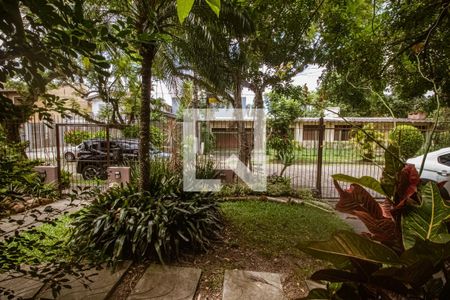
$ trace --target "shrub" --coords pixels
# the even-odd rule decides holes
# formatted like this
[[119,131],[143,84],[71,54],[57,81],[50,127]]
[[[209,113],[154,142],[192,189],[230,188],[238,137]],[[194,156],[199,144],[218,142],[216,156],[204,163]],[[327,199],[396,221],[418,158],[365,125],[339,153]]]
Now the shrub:
[[[364,232],[360,235],[349,231],[338,231],[327,241],[310,242],[300,246],[303,251],[321,259],[325,259],[333,263],[338,268],[317,270],[310,279],[329,283],[323,288],[312,289],[306,299],[337,299],[449,299],[448,281],[448,265],[450,258],[450,247],[448,227],[446,225],[450,210],[445,201],[439,194],[439,188],[434,182],[421,183],[420,176],[414,165],[405,165],[393,156],[399,150],[391,144],[385,154],[385,167],[380,181],[368,176],[357,178],[341,174],[333,174],[334,184],[340,195],[336,210],[353,215],[366,225],[368,232]],[[378,203],[367,188],[385,197],[384,203]],[[352,184],[344,190],[337,180]]]
[[215,162],[212,160],[208,158],[203,158],[205,159],[201,159],[197,160],[196,169],[196,178],[201,179],[210,179],[215,178],[218,172],[215,168]]
[[182,190],[181,172],[164,161],[156,160],[150,163],[150,181],[149,192],[139,193],[134,183],[138,180],[136,173],[130,186],[113,188],[102,194],[89,206],[75,215],[74,230],[70,242],[80,257],[87,257],[114,262],[123,259],[142,259],[156,256],[162,261],[168,258],[178,255],[180,249],[184,247],[191,249],[204,249],[209,246],[211,240],[218,236],[221,227],[220,214],[214,195],[210,193],[189,193]]
[[24,143],[8,143],[4,135],[0,132],[0,211],[6,210],[9,203],[4,202],[5,198],[16,199],[20,199],[26,196],[44,196],[47,198],[56,196],[56,190],[53,185],[45,184],[42,181],[38,173],[34,171],[34,167],[40,164],[40,161],[33,160],[29,160],[23,155],[26,144]]
[[70,187],[70,180],[72,176],[72,173],[68,171],[64,170],[61,170],[60,176],[60,180],[59,184],[62,189],[66,189]]
[[94,132],[82,130],[69,130],[64,132],[64,142],[67,144],[73,145],[77,145],[81,143],[85,140],[91,139],[94,138],[106,138],[106,132],[103,130],[101,130]]
[[132,185],[122,188],[114,188],[102,194],[88,207],[78,213],[73,223],[74,229],[71,239],[70,244],[81,257],[86,257],[109,260],[113,263],[122,259],[142,259],[150,257],[158,257],[160,261],[177,256],[181,248],[196,249],[207,249],[212,239],[217,238],[221,227],[220,213],[215,200],[211,194],[185,193],[181,196],[167,194],[157,198],[148,193],[141,194]]
[[203,125],[201,128],[201,139],[203,143],[203,154],[208,154],[212,152],[215,148],[216,141],[215,136],[206,125],[207,124],[203,124]]
[[433,140],[433,150],[438,150],[443,148],[450,147],[450,128],[449,131],[447,132],[438,132],[434,135]]
[[420,149],[424,143],[424,137],[420,131],[420,130],[410,125],[399,125],[391,132],[389,136],[391,143],[398,147],[400,154],[402,158],[407,159],[413,157]]
[[267,177],[267,190],[266,194],[270,196],[290,196],[292,191],[290,178],[285,177],[276,175],[272,175]]
[[366,124],[360,129],[354,130],[352,136],[353,134],[352,140],[356,145],[359,149],[363,160],[367,161],[371,161],[375,158],[375,154],[377,146],[377,143],[383,143],[383,135],[380,131],[376,130],[372,124]]
[[246,196],[254,194],[254,190],[253,192],[247,185],[238,183],[230,183],[232,184],[228,184],[224,185],[218,193],[219,198],[220,197],[237,197]]
[[[163,131],[159,128],[155,126],[150,126],[150,140],[153,145],[158,148],[162,148],[164,145],[165,139],[165,135]],[[131,125],[126,127],[122,130],[123,137],[125,138],[139,138],[139,126],[137,125]]]

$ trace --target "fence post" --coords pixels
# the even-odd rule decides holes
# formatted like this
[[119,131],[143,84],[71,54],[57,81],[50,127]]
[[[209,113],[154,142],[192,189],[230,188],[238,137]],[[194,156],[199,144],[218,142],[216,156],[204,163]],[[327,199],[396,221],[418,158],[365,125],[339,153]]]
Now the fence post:
[[318,147],[317,166],[316,187],[318,194],[319,197],[322,197],[322,175],[323,155],[323,145],[325,129],[323,117],[320,117],[319,122],[318,143]]
[[60,124],[56,124],[55,126],[56,142],[56,154],[57,172],[57,176],[58,182],[57,180],[58,190],[61,197],[62,192],[61,179],[61,164],[60,145],[61,147],[60,138]]
[[106,144],[107,150],[106,148],[107,156],[107,167],[110,167],[110,137],[109,126],[109,122],[106,126]]

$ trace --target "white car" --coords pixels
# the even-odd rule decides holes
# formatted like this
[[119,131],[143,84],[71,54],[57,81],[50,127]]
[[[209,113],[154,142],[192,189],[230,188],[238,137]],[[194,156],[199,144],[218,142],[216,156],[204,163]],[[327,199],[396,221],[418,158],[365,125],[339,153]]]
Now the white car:
[[79,153],[83,148],[83,143],[80,144],[76,146],[70,146],[65,148],[64,154],[64,158],[68,161],[75,161],[78,155],[78,151]]
[[[441,194],[448,200],[450,200],[449,193],[450,195],[450,148],[445,148],[429,153],[428,152],[425,162],[423,171],[421,175],[421,179],[428,181],[432,181],[438,183],[445,182],[444,187],[441,191]],[[420,169],[423,159],[423,155],[417,157],[406,160],[408,164],[414,164],[417,170],[421,170]]]

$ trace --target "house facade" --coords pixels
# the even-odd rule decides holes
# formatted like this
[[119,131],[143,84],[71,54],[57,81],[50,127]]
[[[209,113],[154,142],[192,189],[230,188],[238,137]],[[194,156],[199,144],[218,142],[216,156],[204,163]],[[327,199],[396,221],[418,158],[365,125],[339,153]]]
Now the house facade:
[[[364,126],[366,124],[372,124],[374,128],[384,134],[387,140],[390,131],[397,125],[411,125],[417,128],[423,132],[427,132],[432,128],[433,121],[428,119],[416,120],[418,119],[382,117],[350,117],[346,118],[336,117],[324,117],[324,142],[342,142],[351,140],[352,130],[356,127]],[[303,145],[307,145],[309,143],[314,144],[319,138],[319,130],[320,118],[298,118],[291,127],[293,131],[294,140]]]

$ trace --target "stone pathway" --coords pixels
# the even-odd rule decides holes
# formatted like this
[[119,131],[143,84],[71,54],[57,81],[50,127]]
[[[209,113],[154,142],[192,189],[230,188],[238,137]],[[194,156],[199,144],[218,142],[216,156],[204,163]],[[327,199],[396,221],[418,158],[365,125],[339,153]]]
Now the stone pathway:
[[281,274],[260,272],[256,272],[237,270],[226,270],[225,273],[223,288],[223,295],[222,300],[251,300],[255,299],[262,300],[276,300],[285,299],[283,295],[283,291],[281,283]]
[[[11,274],[0,274],[0,290],[5,291],[12,290],[16,300],[22,298],[24,299],[28,299],[34,296],[44,284],[38,280],[21,277],[20,273],[15,273]],[[0,299],[3,299],[1,293],[0,294]]]
[[[113,273],[110,268],[104,268],[100,270],[92,269],[84,272],[84,277],[80,276],[76,277],[72,276],[67,276],[67,281],[63,284],[71,287],[69,288],[63,288],[56,299],[72,300],[83,299],[95,300],[108,299],[110,293],[116,286],[124,274],[131,264],[129,261],[118,266]],[[10,275],[8,276],[3,274],[0,278],[0,289],[13,289],[15,297],[26,299],[30,298],[37,294],[44,284],[34,279],[22,277],[16,278]],[[55,299],[52,294],[52,290],[48,287],[46,287],[38,294],[37,299]],[[86,281],[87,276],[92,282]],[[88,284],[87,288],[83,284]],[[13,274],[17,276],[21,274]]]
[[169,300],[192,300],[197,289],[201,274],[201,270],[199,269],[192,268],[170,267],[158,265],[151,265],[146,271],[133,290],[128,298],[130,300],[150,299]]
[[[172,267],[153,264],[149,266],[128,297],[128,300],[154,299],[161,300],[193,300],[199,284],[201,273],[200,269],[180,267]],[[280,274],[237,270],[225,270],[222,300],[284,300]],[[56,299],[81,300],[98,300],[109,299],[114,290],[131,264],[131,262],[126,262],[117,267],[113,274],[109,268],[98,270],[94,269],[84,272],[84,277],[67,276],[67,281],[63,283],[71,287],[62,288]],[[16,298],[21,297],[25,299],[33,297],[39,292],[37,299],[54,299],[51,289],[47,286],[43,288],[44,284],[36,280],[22,277],[18,278],[9,278],[4,273],[0,278],[0,291],[7,289],[12,289]],[[85,280],[86,275],[92,282]]]
[[33,226],[37,226],[43,223],[43,221],[55,219],[65,213],[72,213],[79,210],[89,202],[86,200],[77,200],[71,201],[67,199],[54,202],[47,205],[40,206],[24,212],[0,219],[0,242],[7,236],[12,234],[16,231],[21,231],[26,230]]

